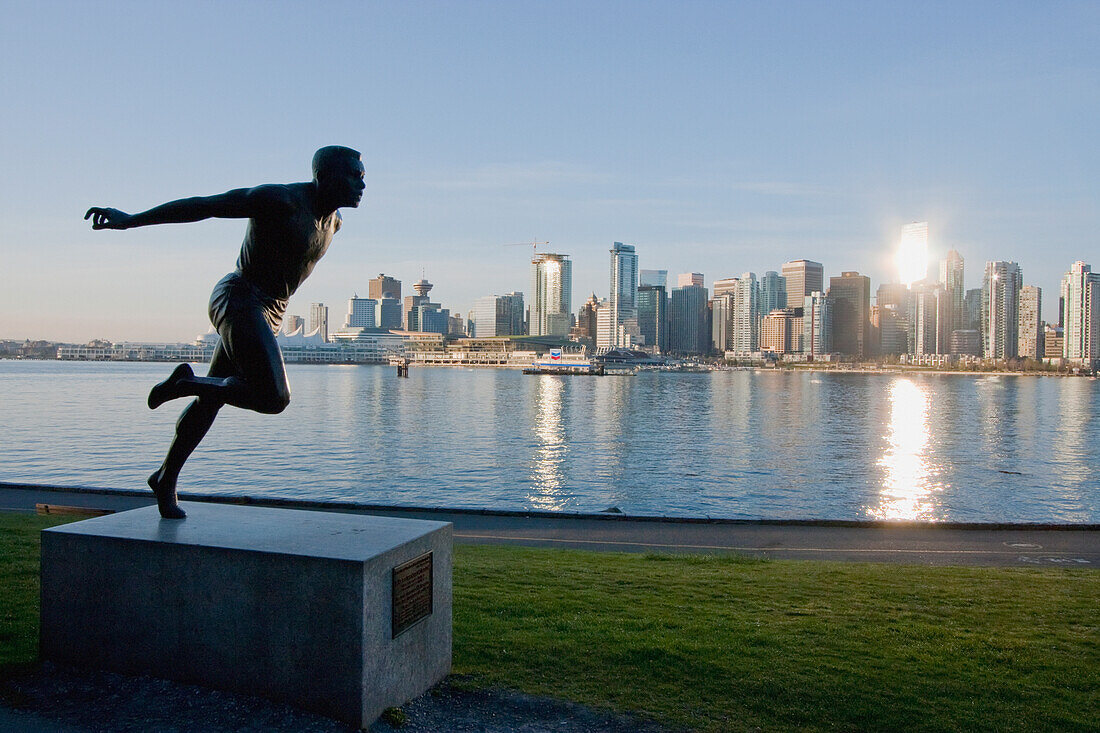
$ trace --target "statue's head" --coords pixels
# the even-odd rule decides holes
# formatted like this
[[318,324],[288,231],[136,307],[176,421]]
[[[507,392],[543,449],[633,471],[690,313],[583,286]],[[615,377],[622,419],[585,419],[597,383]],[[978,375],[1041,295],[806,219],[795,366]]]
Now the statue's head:
[[313,180],[322,198],[338,207],[357,207],[365,190],[364,169],[360,153],[353,149],[341,146],[325,146],[316,151],[312,162]]

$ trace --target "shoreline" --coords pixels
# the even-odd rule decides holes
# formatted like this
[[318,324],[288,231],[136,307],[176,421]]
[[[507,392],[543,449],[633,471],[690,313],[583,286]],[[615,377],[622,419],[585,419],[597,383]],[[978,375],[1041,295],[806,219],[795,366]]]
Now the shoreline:
[[[876,375],[905,375],[916,374],[946,376],[981,376],[1050,377],[1096,379],[1095,375],[1055,371],[1035,370],[1010,371],[1006,370],[964,370],[893,366],[877,368],[861,367],[857,368],[802,366],[782,366],[768,367],[756,365],[718,365],[680,369],[674,368],[652,368],[645,366],[632,367],[624,364],[619,371],[637,370],[641,372],[676,373],[696,373],[728,371],[743,371],[796,373],[801,372]],[[21,358],[0,356],[0,361],[114,364],[177,364],[179,360],[96,360]],[[409,366],[418,369],[426,368],[511,369],[528,369],[530,364],[489,364],[481,363],[459,364],[423,363],[411,362]],[[389,367],[393,365],[382,362],[323,362],[294,361],[285,363],[289,366],[316,366],[320,367],[341,366],[376,366]],[[195,364],[209,364],[204,361],[188,361]]]
[[[651,515],[616,512],[592,512],[527,509],[497,509],[481,507],[462,507],[380,504],[342,500],[318,500],[232,494],[205,494],[194,492],[179,492],[182,501],[324,511],[353,512],[381,512],[518,519],[569,521],[592,521],[630,524],[635,523],[654,523],[664,525],[702,525],[760,527],[874,529],[1028,531],[1100,531],[1100,523],[1001,521],[980,522],[916,520],[777,518],[741,518],[700,515]],[[0,481],[0,492],[39,492],[74,498],[102,497],[119,500],[125,505],[134,499],[149,504],[154,500],[150,491],[101,487],[67,486]]]

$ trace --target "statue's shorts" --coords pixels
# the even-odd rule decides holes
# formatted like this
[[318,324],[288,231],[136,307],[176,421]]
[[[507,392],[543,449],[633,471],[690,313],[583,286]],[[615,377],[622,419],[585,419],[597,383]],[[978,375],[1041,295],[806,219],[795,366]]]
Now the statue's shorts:
[[258,321],[264,321],[274,334],[281,326],[288,300],[273,297],[262,291],[237,270],[227,275],[218,282],[212,293],[209,304],[209,319],[223,339],[236,328],[253,328]]

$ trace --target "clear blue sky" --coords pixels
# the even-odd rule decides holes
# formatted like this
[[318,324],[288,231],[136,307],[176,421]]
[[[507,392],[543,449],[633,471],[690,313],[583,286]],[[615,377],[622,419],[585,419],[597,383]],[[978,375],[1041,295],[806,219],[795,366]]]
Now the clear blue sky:
[[359,210],[349,210],[329,253],[291,302],[290,312],[305,315],[310,301],[326,301],[338,326],[348,298],[381,271],[410,283],[426,273],[443,305],[464,313],[480,295],[529,289],[529,250],[502,244],[539,238],[574,259],[574,311],[588,292],[607,293],[608,250],[614,240],[637,244],[641,267],[704,272],[707,280],[778,268],[783,261],[803,257],[824,262],[827,277],[852,268],[871,275],[874,286],[891,276],[893,249],[903,222],[929,220],[933,256],[955,247],[966,257],[967,287],[977,287],[987,258],[1020,261],[1026,283],[1043,287],[1047,318],[1053,318],[1060,276],[1076,258],[1100,267],[1100,3],[1025,2],[553,2],[199,2],[175,3],[3,2],[0,29],[0,248],[0,338],[187,340],[207,328],[205,305],[212,285],[234,265],[245,222],[226,220],[114,232],[92,232],[81,217],[91,204],[138,211],[170,199],[265,182],[306,180],[313,149],[333,142],[362,149],[368,173],[368,194]]

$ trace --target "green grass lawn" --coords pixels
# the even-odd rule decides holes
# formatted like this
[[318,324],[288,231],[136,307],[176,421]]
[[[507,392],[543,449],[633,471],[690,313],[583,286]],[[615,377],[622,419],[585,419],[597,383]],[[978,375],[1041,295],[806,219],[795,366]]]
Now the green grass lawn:
[[[476,687],[501,686],[640,714],[672,726],[702,730],[1096,730],[1100,725],[1100,574],[1093,570],[956,568],[794,561],[760,561],[727,556],[657,556],[461,545],[456,547],[454,598],[454,669],[460,684]],[[59,519],[0,514],[0,665],[33,663],[37,653],[37,531]]]

